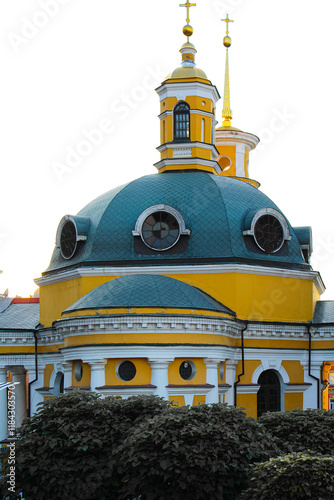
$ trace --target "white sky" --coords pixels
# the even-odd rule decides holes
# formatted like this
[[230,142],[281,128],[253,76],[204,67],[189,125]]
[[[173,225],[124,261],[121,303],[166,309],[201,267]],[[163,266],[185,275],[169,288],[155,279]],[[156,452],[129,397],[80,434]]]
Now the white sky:
[[[159,144],[159,100],[154,90],[169,72],[180,65],[179,48],[185,40],[182,31],[187,11],[179,6],[180,0],[2,0],[0,7],[0,55],[2,76],[0,82],[0,270],[0,293],[9,288],[10,295],[30,296],[37,288],[33,281],[47,268],[52,254],[58,222],[66,214],[74,214],[95,197],[120,184],[156,171],[152,164],[160,159],[156,148]],[[261,137],[261,150],[251,153],[250,176],[261,182],[261,189],[275,201],[293,226],[312,225],[314,241],[313,267],[320,271],[327,288],[322,299],[334,299],[333,143],[334,35],[333,25],[334,1],[329,0],[197,0],[197,7],[191,9],[191,23],[194,28],[193,42],[198,52],[196,59],[198,67],[204,70],[223,96],[225,50],[222,44],[226,25],[219,20],[228,13],[235,22],[229,25],[232,44],[230,51],[231,106],[234,114],[233,125]],[[101,144],[93,146],[90,153],[67,172],[56,175],[54,162],[65,164],[66,153],[85,139],[85,133],[100,126],[102,122],[110,127],[109,133],[103,133]],[[222,99],[218,104],[217,116],[220,122]]]

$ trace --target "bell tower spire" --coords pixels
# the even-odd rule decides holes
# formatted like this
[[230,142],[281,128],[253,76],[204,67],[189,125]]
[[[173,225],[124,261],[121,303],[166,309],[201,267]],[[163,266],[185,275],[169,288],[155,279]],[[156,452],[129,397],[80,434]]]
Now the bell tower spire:
[[229,65],[228,50],[231,45],[231,39],[229,36],[229,23],[234,21],[229,19],[228,14],[227,14],[225,19],[222,19],[222,21],[226,22],[226,35],[224,38],[223,43],[226,48],[226,53],[225,76],[224,95],[223,114],[222,112],[223,120],[223,127],[230,127],[232,118],[232,111],[230,107],[230,95],[229,72]]
[[226,33],[223,40],[223,44],[226,49],[225,80],[224,85],[224,98],[222,115],[223,119],[222,126],[216,129],[215,134],[215,143],[220,155],[216,159],[222,170],[220,175],[232,177],[251,183],[256,187],[260,186],[258,182],[249,179],[249,152],[255,148],[259,141],[259,137],[231,126],[232,114],[230,103],[229,56],[228,52],[232,42],[229,33],[229,23],[233,22],[227,14],[225,19],[221,20],[226,23]]

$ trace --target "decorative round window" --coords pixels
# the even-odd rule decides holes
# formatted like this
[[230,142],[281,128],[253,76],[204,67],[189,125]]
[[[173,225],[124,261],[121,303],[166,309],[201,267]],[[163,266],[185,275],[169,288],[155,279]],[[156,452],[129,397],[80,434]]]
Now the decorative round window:
[[75,365],[74,372],[75,378],[77,382],[80,382],[82,379],[83,374],[83,370],[82,365],[80,361],[77,361]]
[[191,361],[187,360],[182,362],[179,368],[179,372],[182,379],[186,380],[190,380],[194,378],[196,374],[196,365]]
[[124,381],[129,381],[133,379],[135,377],[136,373],[136,368],[134,364],[130,361],[127,360],[122,362],[118,365],[116,369],[116,373],[119,378]]
[[162,251],[172,247],[178,241],[180,233],[178,221],[176,219],[172,214],[164,211],[158,211],[148,216],[144,222],[142,228],[142,237],[145,243],[152,249]]
[[77,236],[76,227],[73,221],[67,220],[64,224],[61,231],[60,240],[60,248],[62,256],[66,259],[70,259],[74,254],[76,250],[77,246]]
[[[252,235],[258,247],[264,252],[271,254],[280,250],[286,240],[290,240],[291,238],[288,224],[283,215],[275,209],[271,208],[265,208],[256,212],[252,217],[251,228],[242,232],[245,235]],[[246,228],[247,226],[247,218],[246,220]]]
[[185,223],[180,213],[175,209],[167,205],[156,205],[150,207],[140,214],[137,220],[135,228],[132,232],[134,236],[140,236],[143,242],[150,248],[157,251],[164,251],[169,249],[177,243],[181,235],[190,235],[190,230],[185,228]]
[[255,239],[259,247],[264,251],[269,253],[273,253],[279,250],[282,246],[284,242],[284,235],[283,228],[279,220],[274,216],[270,214],[265,214],[260,217],[257,221],[254,228],[254,233]]

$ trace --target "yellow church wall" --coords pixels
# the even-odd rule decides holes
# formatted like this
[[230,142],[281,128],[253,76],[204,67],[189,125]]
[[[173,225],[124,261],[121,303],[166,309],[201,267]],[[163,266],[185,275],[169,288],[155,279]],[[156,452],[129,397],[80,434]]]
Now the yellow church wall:
[[312,320],[314,305],[313,292],[314,292],[312,280],[242,273],[226,273],[206,274],[179,275],[167,275],[202,289],[230,308],[237,313],[238,318],[248,320],[284,322],[304,322]]
[[65,338],[64,345],[67,347],[90,344],[91,345],[105,343],[116,344],[130,344],[128,343],[149,344],[202,344],[234,346],[240,346],[240,340],[221,335],[200,334],[190,333],[185,334],[175,333],[157,333],[144,333],[108,334],[76,335]]
[[249,176],[248,169],[249,155],[249,151],[246,147],[245,149],[244,161],[245,177],[249,178],[247,177]]
[[220,155],[225,155],[229,157],[231,161],[231,167],[225,172],[220,173],[219,175],[234,176],[236,175],[236,147],[233,145],[227,145],[221,146],[217,144],[216,143],[216,147]]
[[[261,365],[261,361],[259,360],[245,360],[244,365],[245,369],[244,372],[245,372],[243,376],[241,377],[240,382],[242,384],[251,384],[252,382],[252,378],[253,374],[257,368]],[[238,376],[238,375],[242,373],[242,363],[243,362],[239,361],[236,368],[236,381]]]
[[169,396],[169,401],[172,403],[176,403],[172,406],[177,406],[182,407],[180,406],[185,406],[185,401],[184,396]]
[[204,395],[194,395],[193,402],[193,404],[191,405],[195,406],[203,404],[206,402],[206,396]]
[[[210,99],[199,96],[188,96],[185,100],[189,105],[192,110],[202,110],[211,113],[213,110],[213,103]],[[160,114],[168,110],[171,111],[173,110],[175,106],[179,101],[176,97],[168,97],[160,102]]]
[[[170,363],[168,372],[169,376],[169,384],[182,385],[189,385],[206,384],[206,366],[203,360],[199,358],[177,358],[172,362]],[[185,361],[191,361],[195,364],[196,368],[196,374],[193,379],[189,380],[184,380],[181,376],[179,372],[180,364]]]
[[[89,387],[91,383],[91,372],[90,367],[88,363],[83,363],[81,360],[77,359],[79,360],[74,360],[72,366],[72,383],[71,383],[73,387]],[[80,362],[82,367],[82,377],[80,381],[77,381],[75,375],[75,367],[77,362]]]
[[26,353],[34,353],[34,347],[20,346],[10,345],[12,346],[5,346],[1,347],[1,354],[13,353],[15,356],[15,354]]
[[185,170],[197,170],[204,171],[217,175],[215,168],[203,165],[199,165],[195,163],[191,164],[191,163],[187,164],[178,164],[165,166],[159,169],[159,173],[162,173],[168,170],[169,171],[176,170],[174,171]]
[[79,278],[40,287],[40,323],[46,327],[51,326],[53,321],[61,317],[61,312],[80,298],[85,293],[82,287],[82,280]]
[[117,364],[126,359],[115,359],[108,359],[105,368],[105,381],[106,385],[147,385],[151,383],[151,367],[146,359],[138,358],[128,358],[127,360],[131,361],[135,365],[136,369],[136,374],[134,378],[130,381],[124,381],[119,378],[116,373]]
[[50,381],[51,375],[54,369],[54,364],[48,364],[45,366],[44,373],[44,380],[43,382],[45,387],[49,387],[50,385]]
[[237,406],[244,409],[245,413],[250,417],[257,418],[257,394],[255,393],[253,394],[237,394]]
[[285,393],[284,400],[285,405],[284,410],[286,411],[290,411],[294,409],[300,408],[303,409],[303,393]]
[[291,383],[304,383],[304,370],[299,360],[292,360],[294,361],[287,360],[283,360],[281,364],[286,371],[289,377]]

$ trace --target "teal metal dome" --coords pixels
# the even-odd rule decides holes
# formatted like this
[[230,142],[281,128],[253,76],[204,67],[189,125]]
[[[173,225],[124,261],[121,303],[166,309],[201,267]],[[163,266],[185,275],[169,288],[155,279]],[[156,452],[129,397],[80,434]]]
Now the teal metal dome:
[[[219,176],[199,171],[179,171],[151,175],[140,178],[110,191],[97,198],[80,211],[73,219],[78,221],[78,227],[84,228],[84,235],[72,257],[66,259],[62,255],[59,246],[55,248],[47,273],[83,266],[97,266],[166,265],[210,263],[240,263],[300,269],[310,268],[303,258],[299,241],[293,229],[287,221],[287,225],[291,237],[276,253],[266,253],[255,244],[253,236],[245,236],[253,214],[262,209],[267,208],[279,211],[278,207],[264,194],[249,183],[232,178]],[[139,236],[133,234],[138,217],[150,207],[162,204],[174,208],[182,217],[188,233],[181,236],[176,245],[166,251],[156,251],[147,247]]]
[[235,316],[234,312],[204,292],[190,285],[178,280],[172,278],[159,275],[131,275],[114,279],[94,289],[80,299],[64,311],[64,313],[90,309],[131,308],[157,308],[161,309],[170,308],[185,309],[206,310],[213,311]]

